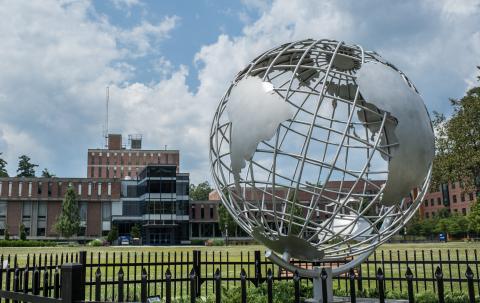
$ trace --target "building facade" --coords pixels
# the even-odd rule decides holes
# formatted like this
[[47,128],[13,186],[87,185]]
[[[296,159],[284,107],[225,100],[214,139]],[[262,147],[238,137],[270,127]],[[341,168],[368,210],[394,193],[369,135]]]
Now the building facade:
[[471,206],[476,202],[476,193],[472,191],[466,191],[461,182],[451,182],[448,184],[444,184],[438,188],[431,188],[429,193],[427,193],[421,206],[420,213],[421,217],[427,219],[435,217],[441,211],[445,210],[452,214],[467,215],[470,211]]
[[146,150],[142,149],[142,137],[139,135],[129,135],[129,144],[125,146],[122,142],[122,135],[118,134],[108,134],[107,147],[103,149],[88,149],[87,160],[87,177],[92,178],[120,178],[118,179],[130,178],[135,179],[141,170],[149,164],[156,165],[175,165],[179,170],[179,165],[180,159],[178,150]]
[[18,178],[0,178],[0,235],[4,235],[7,228],[10,235],[19,236],[19,226],[23,224],[28,237],[34,239],[56,239],[60,235],[54,230],[54,225],[61,211],[61,205],[66,191],[69,186],[74,188],[78,198],[81,221],[81,229],[77,237],[78,239],[99,237],[108,233],[111,227],[111,214],[112,202],[120,200],[120,190],[121,184],[118,179],[65,178]]

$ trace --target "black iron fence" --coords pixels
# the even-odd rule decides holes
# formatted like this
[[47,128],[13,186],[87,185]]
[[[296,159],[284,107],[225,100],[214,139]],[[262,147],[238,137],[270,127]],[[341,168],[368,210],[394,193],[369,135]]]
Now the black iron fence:
[[[221,299],[221,288],[240,287],[242,295],[242,300],[246,298],[247,288],[265,285],[270,303],[273,297],[271,292],[273,283],[283,280],[293,284],[295,291],[295,303],[304,295],[300,291],[300,283],[311,284],[310,279],[303,279],[292,273],[282,270],[267,260],[259,250],[249,253],[242,253],[232,258],[228,253],[194,251],[174,253],[112,253],[90,253],[29,255],[22,263],[16,256],[0,256],[1,271],[0,278],[0,298],[17,301],[36,302],[56,302],[72,300],[122,302],[145,301],[147,297],[157,296],[170,303],[176,298],[196,298],[202,296],[214,296],[217,301]],[[469,295],[470,301],[479,292],[480,281],[478,273],[477,250],[444,252],[431,250],[414,252],[384,251],[373,254],[362,266],[334,279],[334,289],[343,290],[343,294],[349,294],[353,303],[356,297],[365,293],[365,289],[373,289],[377,291],[380,302],[384,301],[387,293],[394,289],[404,294],[413,300],[413,294],[425,291],[434,291],[441,303],[446,291],[461,291]],[[295,262],[298,267],[309,268],[316,266],[338,266],[347,260],[327,264],[307,262]]]

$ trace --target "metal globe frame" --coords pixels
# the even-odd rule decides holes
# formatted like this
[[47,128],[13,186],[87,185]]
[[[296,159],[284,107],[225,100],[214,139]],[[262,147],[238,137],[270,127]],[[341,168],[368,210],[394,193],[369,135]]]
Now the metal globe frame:
[[[364,100],[357,82],[356,74],[365,62],[375,62],[389,67],[398,72],[411,90],[418,94],[417,90],[404,74],[374,52],[365,51],[361,46],[327,39],[319,40],[307,39],[286,44],[270,49],[255,59],[237,75],[222,98],[215,113],[210,132],[210,164],[214,183],[224,205],[240,227],[279,255],[267,250],[267,256],[275,262],[291,271],[298,270],[301,275],[316,278],[319,270],[307,270],[293,266],[288,261],[290,257],[327,262],[354,256],[353,261],[332,271],[333,275],[341,274],[365,260],[377,246],[385,242],[402,229],[421,204],[429,186],[431,177],[431,163],[421,184],[412,189],[410,197],[404,197],[393,203],[382,203],[382,196],[385,189],[385,180],[397,172],[389,172],[385,167],[394,155],[394,149],[398,145],[389,127],[403,118],[394,117]],[[230,94],[237,84],[247,77],[258,77],[273,84],[273,91],[296,110],[292,119],[282,122],[271,139],[262,141],[239,178],[235,177],[230,165],[231,124],[226,113]],[[310,197],[310,201],[298,201],[302,197]],[[344,225],[337,226],[336,220],[343,220]],[[301,148],[291,142],[303,142]]]

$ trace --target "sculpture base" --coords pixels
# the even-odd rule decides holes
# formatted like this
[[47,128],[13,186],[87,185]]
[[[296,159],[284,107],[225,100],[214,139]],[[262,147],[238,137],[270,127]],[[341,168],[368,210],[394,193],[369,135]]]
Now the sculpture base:
[[322,279],[320,275],[322,268],[318,267],[314,267],[313,270],[319,274],[313,278],[313,293],[314,299],[307,299],[306,302],[311,303],[322,303],[333,302],[333,279],[332,268],[328,267],[324,268],[327,274],[325,289],[326,293],[326,302],[323,301],[324,296],[323,292],[324,290],[322,286]]

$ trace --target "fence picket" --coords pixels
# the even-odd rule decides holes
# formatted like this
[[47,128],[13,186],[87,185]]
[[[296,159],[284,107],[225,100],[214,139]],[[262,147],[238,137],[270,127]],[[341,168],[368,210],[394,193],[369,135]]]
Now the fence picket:
[[244,269],[242,267],[240,275],[241,283],[241,301],[242,303],[246,303],[247,302],[246,285],[246,273]]
[[473,282],[474,275],[472,269],[467,264],[467,269],[465,275],[467,279],[467,283],[469,298],[469,302],[471,303],[475,303],[474,285]]
[[407,269],[405,276],[407,281],[407,285],[408,297],[409,303],[413,303],[414,301],[413,282],[413,274],[409,266]]
[[221,303],[221,273],[219,268],[217,268],[215,272],[215,277],[214,275],[215,281],[215,295],[216,303]]
[[355,271],[352,267],[352,270],[351,268],[348,275],[350,282],[350,299],[351,303],[356,303],[355,283]]
[[384,303],[385,302],[385,298],[384,279],[385,278],[384,275],[383,271],[381,267],[379,267],[377,271],[377,278],[379,294],[379,301],[380,303]]
[[165,275],[166,282],[165,295],[165,302],[167,303],[171,303],[171,281],[172,275],[169,268],[167,268]]
[[273,303],[273,273],[271,268],[268,268],[267,273],[267,302],[269,303]]
[[435,276],[437,283],[438,292],[437,293],[438,295],[438,299],[439,303],[444,303],[444,287],[443,274],[442,270],[440,266],[437,266],[437,268],[435,272]]

